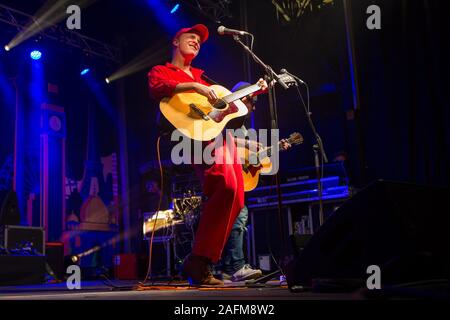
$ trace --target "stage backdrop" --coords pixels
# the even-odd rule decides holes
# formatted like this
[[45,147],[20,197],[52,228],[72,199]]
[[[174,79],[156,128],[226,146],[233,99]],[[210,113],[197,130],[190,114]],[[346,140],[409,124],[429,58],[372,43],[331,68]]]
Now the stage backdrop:
[[[37,61],[30,59],[30,49],[37,44],[25,42],[7,54],[2,51],[0,58],[0,134],[1,138],[0,159],[0,189],[12,189],[15,184],[19,202],[22,225],[45,227],[47,242],[65,242],[65,254],[79,254],[95,247],[100,249],[82,259],[82,265],[94,267],[103,266],[112,267],[112,256],[119,248],[121,244],[117,237],[121,229],[122,210],[127,204],[120,202],[120,173],[124,170],[120,166],[118,136],[119,119],[117,114],[116,87],[105,85],[103,76],[116,68],[100,60],[96,60],[75,49],[70,50],[62,44],[49,40],[38,43],[44,57]],[[80,72],[89,59],[91,73],[81,77]],[[0,39],[9,37],[8,28],[1,28]]]

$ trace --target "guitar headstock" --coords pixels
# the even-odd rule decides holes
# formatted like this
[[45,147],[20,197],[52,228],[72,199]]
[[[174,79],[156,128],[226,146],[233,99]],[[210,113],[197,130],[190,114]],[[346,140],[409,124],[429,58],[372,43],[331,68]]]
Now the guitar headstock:
[[303,137],[300,133],[296,132],[294,133],[292,133],[287,140],[289,144],[294,145],[302,144],[304,142],[304,138]]

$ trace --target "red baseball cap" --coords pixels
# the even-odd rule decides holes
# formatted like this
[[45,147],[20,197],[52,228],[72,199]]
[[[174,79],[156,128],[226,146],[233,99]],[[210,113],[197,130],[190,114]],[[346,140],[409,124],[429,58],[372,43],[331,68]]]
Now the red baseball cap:
[[174,39],[177,39],[181,34],[188,33],[194,33],[199,35],[201,40],[201,43],[203,43],[208,39],[209,35],[209,31],[207,27],[205,25],[201,24],[197,24],[193,26],[188,28],[183,28],[181,29],[175,34]]

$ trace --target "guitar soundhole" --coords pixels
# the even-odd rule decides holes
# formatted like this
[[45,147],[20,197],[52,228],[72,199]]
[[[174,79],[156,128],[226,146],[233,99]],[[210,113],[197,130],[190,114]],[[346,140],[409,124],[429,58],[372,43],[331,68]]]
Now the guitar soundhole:
[[224,100],[220,99],[214,104],[213,108],[214,107],[216,109],[222,110],[226,108],[227,107],[227,103]]
[[215,109],[213,110],[207,115],[216,122],[218,123],[222,121],[225,117],[226,115],[235,113],[239,111],[239,109],[233,102],[228,105],[228,107],[224,110]]

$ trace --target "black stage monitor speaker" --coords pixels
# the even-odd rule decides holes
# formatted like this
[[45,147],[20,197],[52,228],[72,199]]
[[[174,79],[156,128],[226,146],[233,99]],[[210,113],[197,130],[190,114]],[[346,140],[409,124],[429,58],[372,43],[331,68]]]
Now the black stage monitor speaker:
[[450,231],[450,188],[430,187],[404,183],[379,180],[359,192],[346,202],[330,216],[310,240],[297,258],[287,266],[287,279],[289,287],[298,286],[311,286],[315,279],[326,279],[333,280],[356,279],[364,280],[368,278],[367,268],[373,264],[381,268],[381,280],[383,284],[397,284],[415,281],[450,278]]
[[20,216],[18,204],[17,196],[15,192],[10,190],[0,190],[0,226],[5,225],[20,225]]

